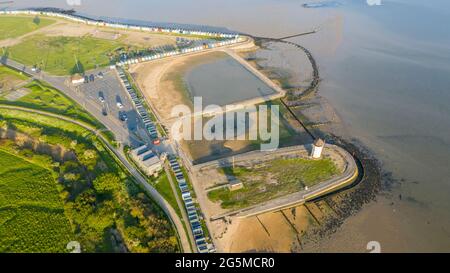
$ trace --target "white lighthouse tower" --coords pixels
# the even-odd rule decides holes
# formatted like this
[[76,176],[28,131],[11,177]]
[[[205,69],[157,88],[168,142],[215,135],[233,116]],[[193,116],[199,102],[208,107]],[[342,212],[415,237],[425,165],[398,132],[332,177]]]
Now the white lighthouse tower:
[[311,155],[314,159],[318,159],[321,158],[322,153],[325,145],[325,141],[320,138],[319,138],[315,140],[313,144],[313,147]]

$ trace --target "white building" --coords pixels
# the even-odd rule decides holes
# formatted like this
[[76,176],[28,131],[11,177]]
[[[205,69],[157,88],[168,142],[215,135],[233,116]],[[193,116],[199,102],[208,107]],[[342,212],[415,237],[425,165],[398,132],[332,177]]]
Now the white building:
[[84,77],[80,76],[82,75],[76,74],[75,75],[71,77],[71,81],[73,85],[78,85],[84,83]]
[[324,146],[325,148],[325,141],[319,138],[315,140],[313,144],[312,154],[311,155],[314,159],[318,159],[321,158],[323,150]]
[[156,177],[163,168],[162,163],[159,157],[145,145],[143,145],[131,151],[131,156],[135,163],[140,167],[142,171],[149,176],[154,176]]
[[234,180],[230,181],[228,186],[230,191],[234,191],[239,190],[244,188],[244,186],[242,182],[238,180]]

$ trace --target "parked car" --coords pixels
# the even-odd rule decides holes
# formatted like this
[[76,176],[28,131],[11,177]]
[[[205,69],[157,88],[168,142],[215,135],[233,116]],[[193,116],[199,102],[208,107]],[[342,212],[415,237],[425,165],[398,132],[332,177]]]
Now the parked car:
[[125,122],[126,121],[128,120],[127,114],[125,113],[120,112],[119,115],[120,120]]
[[102,103],[106,102],[105,101],[105,96],[104,96],[102,91],[101,91],[99,92],[98,93],[98,100]]
[[124,107],[122,103],[121,102],[117,102],[117,106],[120,110],[121,109]]

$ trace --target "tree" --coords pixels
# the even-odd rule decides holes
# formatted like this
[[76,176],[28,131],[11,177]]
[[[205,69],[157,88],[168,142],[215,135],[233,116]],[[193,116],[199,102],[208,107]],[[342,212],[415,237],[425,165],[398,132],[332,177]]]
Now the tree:
[[36,15],[33,20],[33,23],[37,25],[39,25],[41,21],[39,16]]
[[111,173],[107,173],[100,176],[96,178],[93,182],[94,189],[95,189],[97,193],[102,194],[110,194],[120,189],[120,178],[115,175]]
[[71,75],[80,74],[84,74],[85,70],[84,65],[78,60],[76,60],[75,64],[71,70],[70,69],[70,73]]

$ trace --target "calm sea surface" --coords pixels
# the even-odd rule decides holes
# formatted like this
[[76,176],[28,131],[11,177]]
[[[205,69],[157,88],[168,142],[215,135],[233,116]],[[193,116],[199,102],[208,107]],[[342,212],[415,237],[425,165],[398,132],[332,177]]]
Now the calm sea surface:
[[[365,0],[337,0],[329,5],[321,5],[317,8],[302,8],[302,0],[231,0],[221,1],[199,0],[168,0],[162,1],[140,0],[81,0],[82,5],[75,9],[86,14],[159,22],[216,26],[262,36],[280,37],[306,31],[319,25],[320,33],[293,39],[311,50],[318,61],[322,79],[319,93],[328,99],[343,119],[347,135],[358,139],[376,153],[386,169],[401,181],[401,185],[383,195],[356,215],[348,219],[341,229],[322,245],[320,250],[337,251],[365,251],[367,241],[379,241],[384,251],[450,251],[450,26],[450,2],[445,0],[396,0],[368,1],[374,3],[381,2],[381,5],[368,5]],[[14,6],[51,6],[67,8],[65,0],[41,1],[23,1],[17,0]]]

